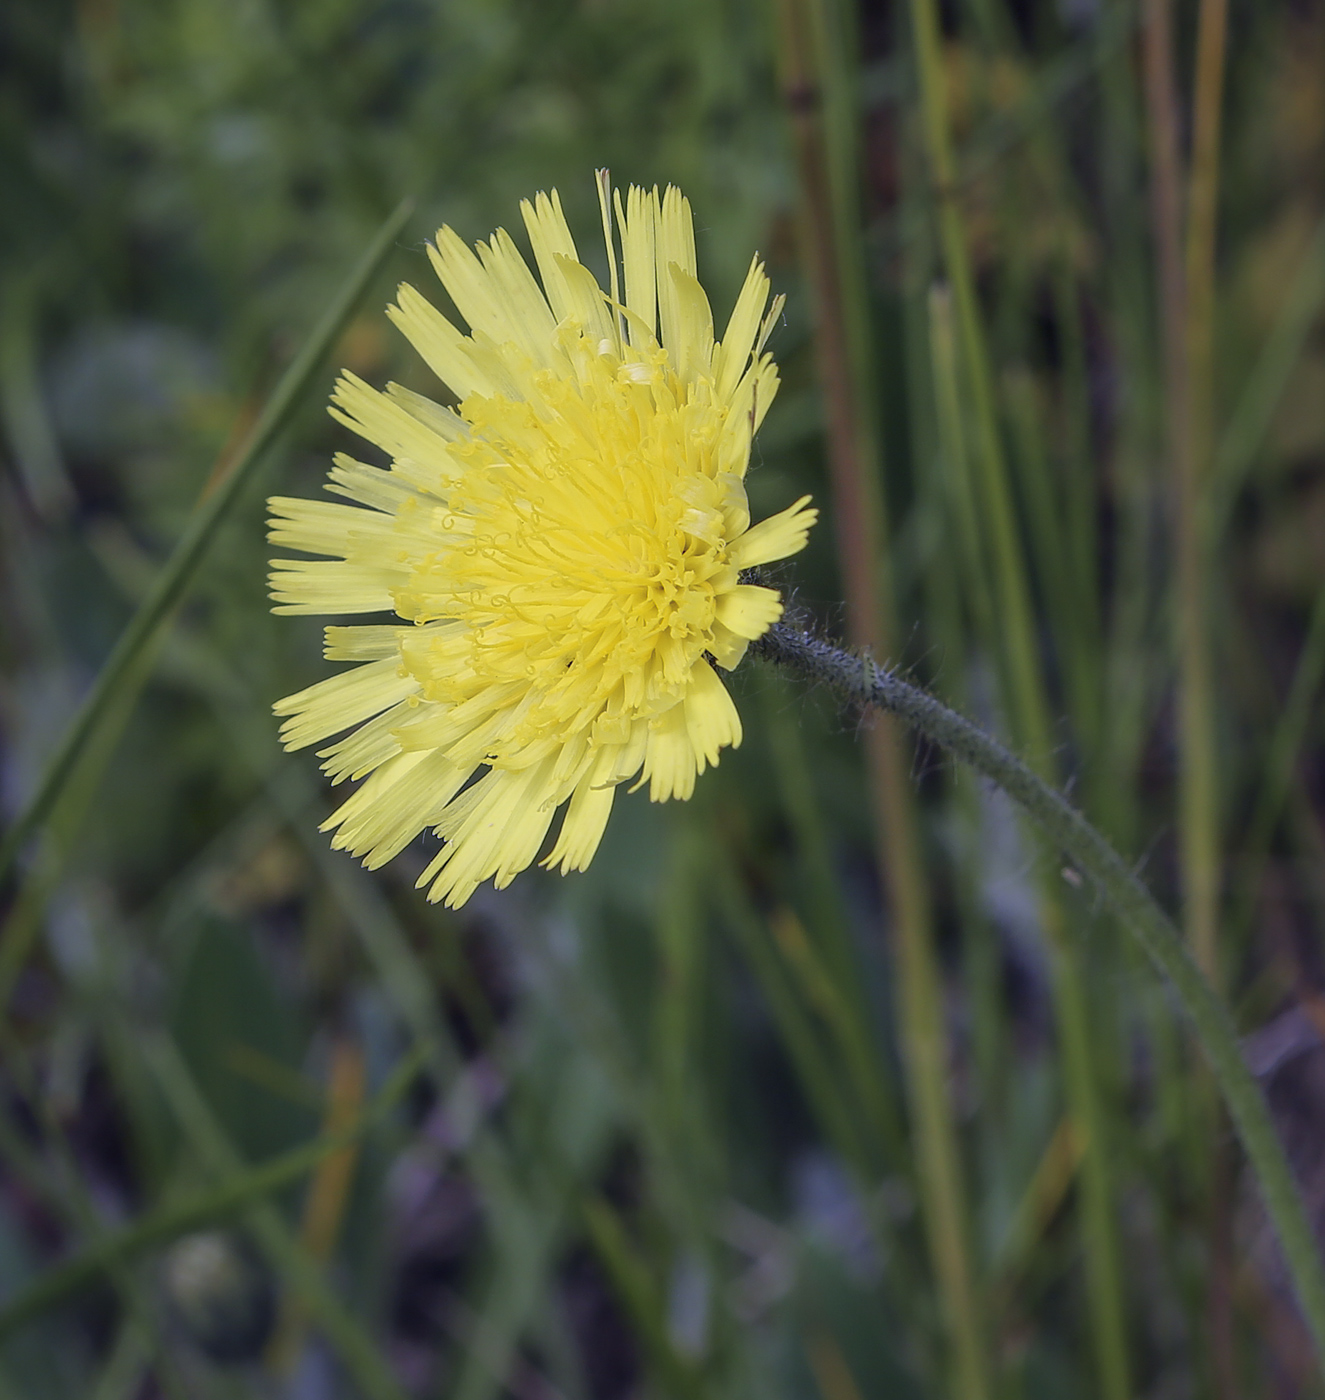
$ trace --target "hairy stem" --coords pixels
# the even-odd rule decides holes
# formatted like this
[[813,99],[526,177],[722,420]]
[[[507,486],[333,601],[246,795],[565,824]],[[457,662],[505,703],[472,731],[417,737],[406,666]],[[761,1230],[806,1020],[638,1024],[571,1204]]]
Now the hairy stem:
[[764,635],[751,651],[806,678],[827,684],[846,699],[893,714],[1003,789],[1096,888],[1166,978],[1188,1018],[1249,1159],[1295,1285],[1298,1301],[1320,1358],[1325,1359],[1325,1276],[1311,1227],[1265,1101],[1242,1056],[1230,1016],[1193,959],[1177,930],[1127,863],[1077,809],[1002,744],[933,697],[869,659],[840,649],[786,620]]

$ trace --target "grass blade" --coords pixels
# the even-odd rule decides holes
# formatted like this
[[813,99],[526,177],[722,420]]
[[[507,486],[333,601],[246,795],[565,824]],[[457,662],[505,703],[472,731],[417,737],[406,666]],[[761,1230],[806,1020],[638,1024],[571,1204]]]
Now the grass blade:
[[27,841],[45,822],[74,773],[100,725],[103,715],[116,704],[140,659],[193,582],[220,524],[227,517],[286,426],[362,295],[393,246],[412,211],[413,201],[406,200],[392,213],[277,386],[227,473],[200,502],[149,592],[120,637],[51,758],[34,794],[0,841],[0,881],[9,873]]

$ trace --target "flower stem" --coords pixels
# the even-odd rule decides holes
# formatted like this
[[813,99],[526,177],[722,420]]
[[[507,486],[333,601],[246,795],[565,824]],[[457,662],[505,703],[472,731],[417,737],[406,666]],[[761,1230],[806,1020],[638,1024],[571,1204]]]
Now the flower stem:
[[1192,957],[1178,932],[1132,869],[1102,835],[1065,798],[999,742],[936,699],[867,658],[837,648],[790,621],[782,621],[751,648],[753,652],[807,678],[830,685],[843,697],[893,714],[1003,789],[1093,884],[1169,982],[1191,1024],[1251,1164],[1295,1286],[1298,1302],[1320,1357],[1325,1361],[1325,1276],[1306,1212],[1263,1096],[1242,1055],[1232,1020]]

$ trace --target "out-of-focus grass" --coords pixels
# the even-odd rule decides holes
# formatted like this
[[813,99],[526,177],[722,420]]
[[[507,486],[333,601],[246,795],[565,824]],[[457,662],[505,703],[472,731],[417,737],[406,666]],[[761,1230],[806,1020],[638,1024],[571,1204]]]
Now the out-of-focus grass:
[[[435,1395],[869,1397],[947,1394],[948,1334],[919,1216],[916,1139],[905,1105],[890,943],[855,718],[754,672],[736,677],[747,737],[681,808],[624,800],[591,871],[564,881],[536,872],[449,915],[411,891],[422,849],[370,877],[315,832],[329,801],[308,758],[279,754],[267,706],[322,673],[316,626],[267,614],[259,501],[242,501],[167,637],[51,890],[4,916],[37,932],[0,1017],[0,1392],[26,1397]],[[683,185],[698,211],[701,266],[721,319],[756,245],[791,301],[773,344],[785,374],[750,476],[756,515],[811,489],[831,509],[808,301],[794,237],[797,178],[775,72],[773,7],[750,0],[404,0],[217,6],[202,0],[12,0],[0,21],[0,348],[4,805],[11,817],[178,533],[214,461],[234,445],[374,230],[403,194],[420,202],[390,273],[429,284],[420,241],[443,219],[474,239],[515,218],[515,198],[556,183],[591,247],[593,170]],[[943,9],[938,57],[956,168],[935,188],[905,7],[836,11],[861,48],[860,177],[900,663],[1071,781],[1075,796],[1178,907],[1173,572],[1135,7],[976,0]],[[978,1312],[999,1396],[1106,1395],[1098,1235],[1113,1237],[1132,1394],[1317,1395],[1322,1388],[1253,1192],[1208,1193],[1200,1079],[1168,1004],[1066,871],[1045,866],[1000,799],[920,751],[910,772],[935,920]],[[1216,230],[1211,463],[1203,500],[1218,780],[1222,975],[1313,1209],[1325,1200],[1321,604],[1325,582],[1325,352],[1321,342],[1325,17],[1319,5],[1233,3]],[[310,1183],[328,1160],[332,1068],[349,1048],[367,1075],[352,1180],[332,1218],[307,1226]],[[436,391],[369,305],[342,336],[336,358],[366,377]],[[309,391],[280,467],[284,490],[312,492],[341,436],[320,412],[327,383]],[[784,575],[833,628],[844,625],[831,528]],[[1232,1347],[1210,1348],[1212,1208],[1231,1232]],[[1064,1055],[1064,948],[1089,1015],[1073,1059]],[[954,307],[944,207],[970,264],[970,305]],[[1180,10],[1178,96],[1188,112],[1191,33]],[[1002,520],[988,501],[990,452],[1004,468]],[[1096,1098],[1095,1144],[1083,1123],[1082,1075]],[[1089,1175],[1102,1140],[1109,1179]],[[1063,930],[1045,931],[1048,890]]]

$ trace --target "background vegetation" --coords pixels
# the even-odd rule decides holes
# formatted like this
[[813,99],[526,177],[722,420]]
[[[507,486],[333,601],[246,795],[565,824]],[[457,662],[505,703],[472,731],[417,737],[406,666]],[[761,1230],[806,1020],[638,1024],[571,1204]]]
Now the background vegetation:
[[[1172,62],[1155,67],[1155,0],[957,0],[948,6],[656,0],[11,0],[0,12],[0,534],[3,572],[0,797],[12,819],[209,481],[219,479],[280,375],[402,194],[420,204],[255,483],[230,513],[189,595],[11,879],[0,938],[0,1395],[43,1397],[580,1397],[1320,1396],[1321,1377],[1261,1210],[1166,993],[1070,870],[1044,856],[1000,797],[911,746],[891,790],[877,730],[751,663],[735,679],[747,737],[683,806],[623,800],[591,871],[565,880],[535,872],[448,915],[412,891],[423,843],[371,877],[316,834],[330,803],[309,756],[279,753],[269,704],[325,673],[317,625],[268,614],[261,496],[313,493],[344,436],[321,411],[334,366],[436,392],[380,314],[397,279],[438,297],[421,242],[443,220],[471,239],[516,222],[516,199],[555,184],[591,248],[596,164],[624,183],[679,183],[696,207],[702,272],[721,321],[756,246],[790,301],[772,345],[785,375],[750,474],[756,517],[812,490],[827,516],[782,580],[830,629],[867,641],[1062,780],[1187,925],[1234,1013],[1315,1217],[1325,1220],[1325,741],[1319,707],[1325,640],[1325,10],[1313,0],[1233,0],[1223,82],[1198,63],[1198,8],[1175,6]],[[862,577],[884,591],[877,617],[852,582],[857,519],[879,522]],[[1202,271],[1201,175],[1216,175],[1214,267]],[[1223,114],[1214,156],[1200,112]],[[865,512],[832,509],[854,482]]]

